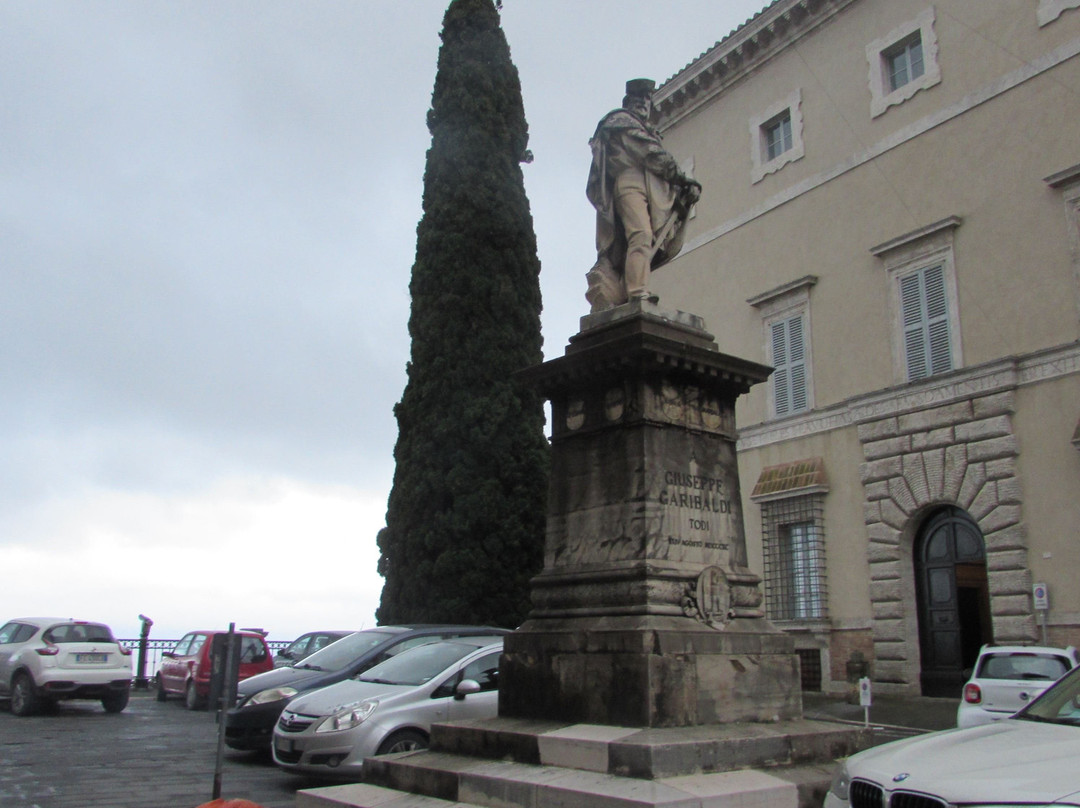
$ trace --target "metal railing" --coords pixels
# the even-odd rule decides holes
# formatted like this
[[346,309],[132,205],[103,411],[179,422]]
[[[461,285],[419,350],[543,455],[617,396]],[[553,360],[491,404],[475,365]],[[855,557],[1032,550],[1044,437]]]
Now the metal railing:
[[[148,687],[155,677],[160,667],[162,657],[164,653],[173,649],[180,639],[160,639],[136,638],[134,639],[117,639],[119,644],[132,651],[133,671],[136,687]],[[280,641],[266,640],[272,655],[289,645],[289,641]],[[145,660],[143,672],[139,670],[139,659]]]

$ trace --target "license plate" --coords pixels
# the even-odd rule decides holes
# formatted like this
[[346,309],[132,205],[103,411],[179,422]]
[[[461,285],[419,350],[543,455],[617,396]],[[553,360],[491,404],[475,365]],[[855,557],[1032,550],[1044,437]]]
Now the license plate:
[[77,653],[75,656],[76,663],[105,663],[108,659],[108,654],[102,653]]
[[292,754],[294,745],[293,741],[289,739],[279,738],[275,738],[275,745],[278,751],[283,753]]

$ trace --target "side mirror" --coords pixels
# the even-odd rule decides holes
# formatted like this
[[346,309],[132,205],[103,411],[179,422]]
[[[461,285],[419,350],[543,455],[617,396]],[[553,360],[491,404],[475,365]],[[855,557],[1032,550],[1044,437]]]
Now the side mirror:
[[172,651],[165,651],[167,652],[163,652],[162,656],[166,658],[172,659],[176,659],[176,654]]
[[293,654],[285,649],[282,649],[277,652],[277,656],[283,659],[289,659],[289,660],[293,659]]
[[454,696],[455,700],[464,700],[467,695],[477,693],[481,691],[481,686],[476,680],[468,679],[464,679],[456,686]]

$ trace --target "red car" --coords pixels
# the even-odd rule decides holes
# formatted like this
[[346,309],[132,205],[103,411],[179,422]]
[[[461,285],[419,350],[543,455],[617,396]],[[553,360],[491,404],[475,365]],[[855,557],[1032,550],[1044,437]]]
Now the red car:
[[[185,635],[171,651],[164,653],[160,668],[156,677],[157,699],[164,702],[169,695],[183,696],[187,708],[191,710],[202,709],[206,706],[210,691],[213,639],[215,635],[225,635],[226,631],[193,631]],[[236,631],[241,638],[239,672],[239,680],[274,669],[273,659],[262,633],[250,631]]]

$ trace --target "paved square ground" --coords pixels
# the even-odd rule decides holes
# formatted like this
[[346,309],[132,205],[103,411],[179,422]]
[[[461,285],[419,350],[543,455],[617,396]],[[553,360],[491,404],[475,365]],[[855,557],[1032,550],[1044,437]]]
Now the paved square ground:
[[[156,702],[153,692],[134,695],[124,713],[108,715],[98,702],[62,702],[53,713],[22,718],[12,715],[6,702],[0,703],[0,805],[4,808],[190,808],[212,800],[217,746],[217,726],[213,712],[188,712],[180,701]],[[221,797],[245,798],[267,808],[294,808],[296,789],[334,784],[296,776],[275,767],[268,755],[234,752],[225,747]]]

